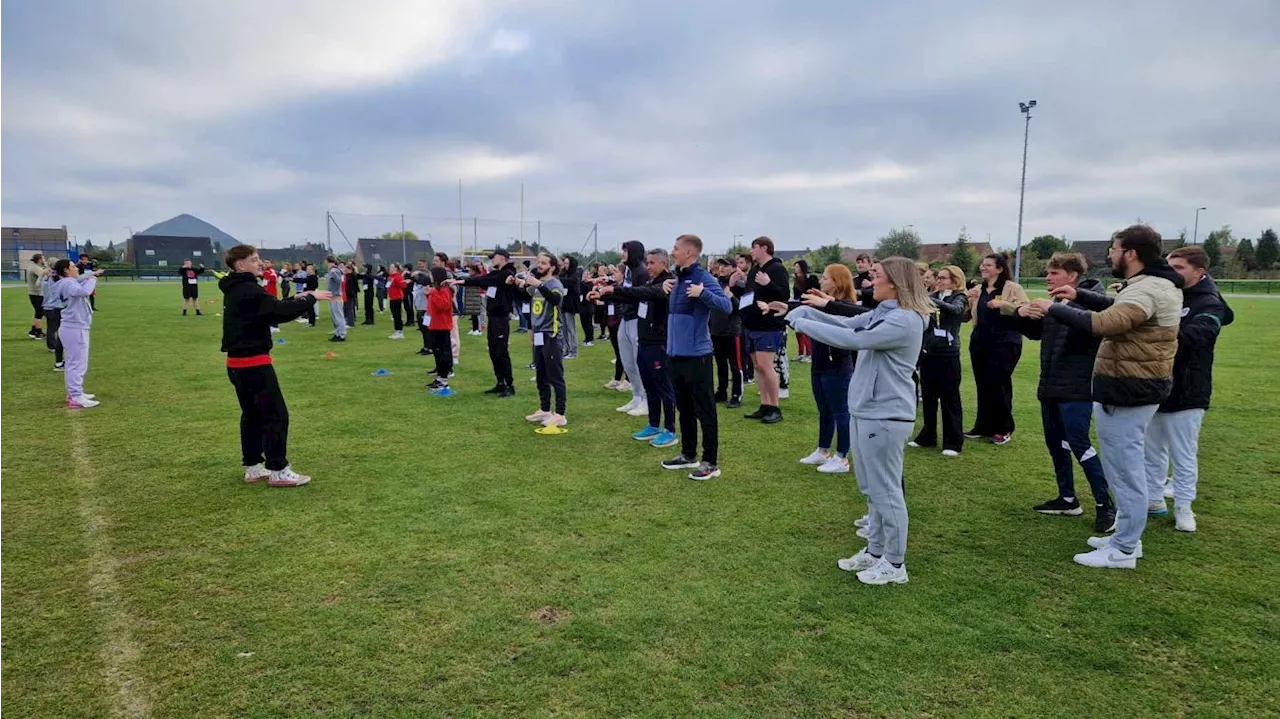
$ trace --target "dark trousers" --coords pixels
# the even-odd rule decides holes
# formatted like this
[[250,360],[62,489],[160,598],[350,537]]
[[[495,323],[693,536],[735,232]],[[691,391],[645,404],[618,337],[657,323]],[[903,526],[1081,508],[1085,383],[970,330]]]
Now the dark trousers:
[[607,309],[605,305],[598,305],[594,307],[594,323],[600,327],[600,336],[603,340],[609,332]]
[[228,376],[235,390],[241,408],[240,433],[243,466],[252,466],[264,462],[267,469],[276,471],[284,469],[288,464],[286,455],[289,421],[288,411],[272,365],[255,367],[236,369],[227,368]]
[[1073,456],[1081,465],[1096,503],[1105,506],[1114,506],[1100,458],[1091,444],[1090,431],[1094,403],[1088,401],[1070,402],[1041,401],[1041,412],[1045,442],[1053,462],[1060,497],[1076,497],[1073,474]]
[[548,337],[542,346],[534,346],[534,364],[541,411],[551,411],[552,390],[554,389],[556,414],[565,415],[567,399],[561,344],[557,338]]
[[416,313],[413,304],[413,299],[407,296],[403,301],[403,307],[405,315],[405,327],[412,326],[417,324]]
[[390,307],[393,320],[393,324],[394,330],[398,332],[403,331],[404,323],[403,325],[402,312],[404,307],[404,303],[402,299],[390,299]]
[[376,296],[378,313],[385,310],[385,303],[387,296],[387,292],[385,287],[378,286],[376,289]]
[[496,380],[498,385],[507,386],[513,386],[512,368],[509,347],[509,336],[510,332],[509,319],[505,316],[494,316],[490,315],[487,332],[488,349]]
[[364,289],[364,311],[365,323],[370,324],[374,324],[374,289]]
[[851,428],[848,401],[849,384],[852,377],[852,371],[842,372],[821,372],[811,369],[811,384],[819,414],[819,434],[818,447],[831,450],[833,437],[836,441],[835,451],[842,456],[848,457],[850,449],[850,436]]
[[420,323],[418,325],[423,342],[423,349],[431,352],[433,348],[431,344],[431,332],[427,326]]
[[742,368],[744,380],[754,380],[754,363],[749,351],[748,344],[746,337],[746,331],[744,328],[738,338],[740,358],[740,365]]
[[354,297],[344,300],[343,305],[344,318],[348,327],[353,327],[356,323],[356,301]]
[[[672,433],[676,431],[675,395],[670,375],[669,362],[664,346],[651,344],[638,344],[637,367],[647,398],[650,426],[664,428]],[[667,421],[662,422],[663,412]]]
[[703,436],[703,446],[702,461],[714,465],[718,463],[718,418],[713,386],[714,380],[713,359],[711,355],[701,357],[670,357],[670,371],[676,395],[683,455],[692,459],[696,454],[699,425]]
[[283,281],[280,283],[281,293],[281,299],[288,299],[291,295],[291,283],[287,281]]
[[[734,335],[712,337],[713,348],[717,374],[716,397],[725,396],[741,400],[743,384],[741,337]],[[727,394],[731,384],[733,394]]]
[[89,301],[91,310],[96,311],[96,291],[89,296]]
[[963,448],[963,414],[960,391],[962,369],[960,358],[958,354],[922,354],[919,363],[920,384],[923,397],[923,428],[914,441],[922,447],[934,447],[938,444],[937,417],[940,405],[942,418],[942,448],[960,452]]
[[[624,364],[621,358],[619,344],[617,326],[615,325],[611,328],[610,335],[610,340],[614,354],[614,381],[620,381],[625,375],[625,371]],[[632,382],[632,377],[627,379]]]
[[594,325],[593,321],[594,315],[594,311],[591,305],[584,303],[584,307],[579,316],[583,330],[583,343],[594,343]]
[[983,337],[971,337],[969,346],[977,394],[977,415],[974,428],[976,434],[988,437],[1000,434],[1013,433],[1015,426],[1012,409],[1013,399],[1012,375],[1021,356],[1022,346],[1020,342],[995,342]]
[[311,327],[315,327],[316,321],[315,302],[308,303],[306,313],[307,321]]
[[429,340],[436,364],[436,373],[439,379],[446,380],[453,369],[453,365],[450,330],[429,330]]
[[472,314],[474,315],[470,315],[471,331],[475,332],[479,332],[480,326],[479,315]]
[[60,327],[61,309],[48,309],[44,311],[46,323],[46,344],[48,348],[53,350],[55,355],[55,363],[61,363],[64,361],[64,353],[63,346],[59,337],[58,332]]

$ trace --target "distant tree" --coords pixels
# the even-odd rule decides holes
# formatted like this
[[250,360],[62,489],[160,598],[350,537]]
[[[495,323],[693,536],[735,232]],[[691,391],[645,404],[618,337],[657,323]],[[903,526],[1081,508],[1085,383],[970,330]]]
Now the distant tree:
[[1236,261],[1247,271],[1253,271],[1258,269],[1258,265],[1255,248],[1252,240],[1247,238],[1243,238],[1238,243],[1235,256]]
[[1045,275],[1046,268],[1045,266],[1046,262],[1035,253],[1031,252],[1024,248],[1022,255],[1022,260],[1020,270],[1021,277],[1041,277]]
[[749,254],[750,248],[747,246],[740,243],[737,243],[728,247],[723,255],[727,257],[736,257],[741,254]]
[[1211,231],[1207,237],[1212,237],[1216,239],[1219,248],[1228,247],[1234,247],[1237,242],[1233,235],[1232,229],[1230,225],[1223,225],[1221,228]]
[[[1061,239],[1053,235],[1041,235],[1033,239],[1026,249],[1040,259],[1045,260],[1049,259],[1055,252],[1064,252],[1069,248],[1064,239]],[[1024,252],[1023,260],[1026,262],[1028,253]]]
[[1263,271],[1272,269],[1280,257],[1280,242],[1278,242],[1277,234],[1273,229],[1269,228],[1262,233],[1258,241],[1255,252],[1257,266]]
[[881,258],[897,256],[913,259],[918,259],[920,254],[921,240],[918,234],[912,229],[892,229],[885,235],[879,238],[876,247],[876,257]]
[[1203,248],[1209,260],[1211,274],[1222,269],[1222,256],[1220,240],[1217,231],[1210,233],[1203,244]]
[[621,255],[620,251],[614,250],[608,250],[600,253],[596,261],[597,261],[604,265],[617,264],[621,263]]
[[86,252],[92,260],[101,263],[116,262],[118,258],[116,253],[111,250],[99,247]]
[[836,244],[826,245],[814,250],[809,251],[805,258],[809,265],[811,272],[818,273],[822,272],[829,265],[842,263],[842,251],[840,246],[837,242]]
[[968,276],[972,274],[979,262],[977,253],[970,244],[970,239],[966,229],[962,227],[956,241],[951,255],[949,259],[949,263],[958,267]]
[[85,254],[92,256],[93,252],[95,251],[95,247],[90,239],[86,239],[83,244],[80,251]]
[[379,237],[379,239],[390,240],[418,240],[419,238],[412,230],[405,230],[404,231],[386,232],[382,233]]

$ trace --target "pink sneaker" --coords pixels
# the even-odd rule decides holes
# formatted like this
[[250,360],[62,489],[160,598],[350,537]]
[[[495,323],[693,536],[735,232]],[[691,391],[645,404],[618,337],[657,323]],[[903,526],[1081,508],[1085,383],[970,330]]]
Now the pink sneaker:
[[100,402],[85,395],[79,395],[74,397],[68,397],[67,402],[68,409],[92,408],[100,405]]
[[247,483],[254,483],[271,478],[272,472],[266,469],[262,463],[245,467],[244,481]]
[[308,476],[299,474],[293,471],[291,466],[286,466],[283,470],[275,471],[271,471],[268,481],[269,486],[276,487],[294,487],[304,485],[310,482],[311,478]]
[[554,415],[550,412],[540,410],[525,417],[526,421],[534,423],[542,423]]
[[566,427],[567,423],[567,419],[562,415],[551,413],[541,422],[544,426]]

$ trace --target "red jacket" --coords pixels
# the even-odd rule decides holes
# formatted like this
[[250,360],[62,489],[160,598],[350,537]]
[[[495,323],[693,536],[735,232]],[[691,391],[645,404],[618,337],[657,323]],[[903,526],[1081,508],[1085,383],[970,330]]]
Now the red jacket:
[[453,290],[449,288],[435,288],[428,290],[427,301],[427,314],[430,319],[428,330],[450,331],[453,327]]
[[265,283],[265,288],[269,295],[274,297],[278,296],[278,275],[274,269],[267,269],[263,271],[262,277]]
[[391,273],[388,279],[388,300],[403,300],[405,295],[405,284],[403,276],[398,273]]

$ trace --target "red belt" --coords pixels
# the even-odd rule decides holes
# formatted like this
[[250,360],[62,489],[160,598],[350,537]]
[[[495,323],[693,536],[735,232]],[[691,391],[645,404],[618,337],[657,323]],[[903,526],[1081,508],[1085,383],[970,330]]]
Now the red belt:
[[230,369],[240,369],[268,365],[272,364],[272,357],[268,354],[263,354],[259,355],[246,357],[227,357],[227,367]]

